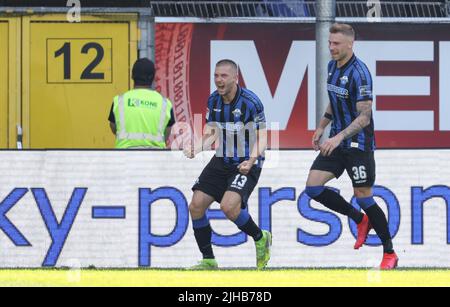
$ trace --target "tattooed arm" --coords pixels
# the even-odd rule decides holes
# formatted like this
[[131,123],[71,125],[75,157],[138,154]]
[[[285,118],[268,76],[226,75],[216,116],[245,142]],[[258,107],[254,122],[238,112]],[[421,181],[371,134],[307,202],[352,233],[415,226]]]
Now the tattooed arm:
[[343,139],[346,139],[350,138],[358,133],[370,124],[371,117],[372,111],[372,101],[368,100],[369,101],[362,101],[357,103],[357,110],[359,115],[358,116],[348,127],[341,132],[343,135]]
[[321,153],[325,156],[329,156],[336,147],[344,140],[350,138],[358,133],[370,124],[371,117],[372,111],[372,100],[367,100],[365,101],[361,101],[357,103],[357,110],[359,115],[348,127],[332,138],[331,138],[325,142],[320,147]]

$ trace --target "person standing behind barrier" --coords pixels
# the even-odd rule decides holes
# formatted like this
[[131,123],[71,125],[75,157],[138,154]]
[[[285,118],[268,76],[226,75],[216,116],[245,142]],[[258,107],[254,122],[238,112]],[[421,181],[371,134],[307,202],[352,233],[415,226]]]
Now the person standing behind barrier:
[[[374,200],[372,187],[375,181],[375,164],[374,155],[375,145],[374,126],[372,114],[372,77],[366,65],[353,54],[354,30],[350,25],[342,24],[335,24],[330,28],[329,49],[333,59],[328,66],[328,80],[327,85],[330,102],[324,115],[312,139],[312,145],[315,150],[320,150],[320,153],[312,164],[306,184],[306,194],[330,209],[349,217],[357,224],[358,234],[354,248],[358,249],[365,243],[370,229],[374,228],[382,242],[384,252],[382,261],[380,265],[380,269],[394,269],[398,263],[398,257],[394,251],[387,220],[383,212]],[[332,179],[340,177],[345,169],[352,180],[354,194],[358,204],[367,214],[362,213],[357,210],[336,192],[323,186]],[[330,122],[332,122],[330,138],[319,146],[319,140]]]
[[151,89],[155,74],[155,67],[153,62],[145,57],[136,61],[132,70],[132,77],[134,81],[134,89],[115,97],[111,109],[109,117],[110,126],[112,131],[116,136],[115,149],[149,148],[156,149],[165,149],[167,139],[170,134],[171,128],[175,123],[173,109],[171,101],[156,91]]

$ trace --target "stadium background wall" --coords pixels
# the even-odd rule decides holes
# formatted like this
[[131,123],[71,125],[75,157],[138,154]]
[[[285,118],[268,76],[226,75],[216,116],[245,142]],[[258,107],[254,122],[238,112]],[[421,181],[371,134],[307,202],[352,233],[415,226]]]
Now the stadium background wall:
[[[240,83],[255,92],[263,102],[268,121],[279,123],[280,148],[303,149],[310,148],[310,141],[316,126],[315,116],[315,29],[313,23],[205,23],[161,22],[156,25],[156,51],[155,56],[158,67],[157,79],[158,89],[174,100],[178,120],[192,119],[194,114],[205,114],[207,96],[215,89],[212,72],[218,59],[230,58],[240,64]],[[421,24],[355,23],[357,38],[355,52],[368,66],[372,74],[374,87],[374,115],[377,143],[378,148],[450,148],[450,96],[447,90],[450,80],[450,37],[449,24]]]
[[[63,266],[128,267],[184,267],[194,264],[200,256],[196,246],[187,207],[192,194],[190,188],[211,156],[211,152],[201,154],[193,161],[186,161],[181,152],[134,151],[1,151],[0,156],[0,262],[0,267],[59,267]],[[267,163],[258,186],[250,200],[250,212],[261,227],[272,230],[274,236],[273,255],[269,267],[372,267],[377,265],[382,251],[376,236],[371,234],[367,246],[357,252],[353,250],[355,228],[347,219],[332,213],[308,198],[303,191],[309,167],[316,154],[312,151],[269,151]],[[450,150],[381,150],[376,153],[377,165],[376,199],[387,213],[397,252],[402,260],[402,266],[415,267],[450,267],[450,217],[447,212],[450,201],[450,171],[448,167]],[[218,261],[222,267],[254,267],[254,244],[230,222],[225,220],[216,203],[208,213],[214,232],[213,240]],[[352,196],[351,183],[344,174],[345,179],[329,182],[349,201]]]
[[[45,148],[94,149],[112,148],[115,140],[108,127],[107,118],[113,97],[132,87],[129,70],[138,55],[140,34],[137,14],[97,15],[83,14],[82,23],[68,23],[64,14],[45,14],[0,18],[0,43],[9,47],[0,51],[0,62],[8,68],[0,72],[0,148],[16,148],[16,125],[23,126],[23,148],[41,149]],[[204,114],[207,97],[214,88],[211,77],[214,64],[220,57],[232,58],[240,64],[241,84],[249,87],[264,101],[268,121],[280,123],[280,148],[307,149],[315,126],[315,43],[313,23],[223,23],[187,22],[182,19],[157,18],[154,46],[157,67],[156,88],[174,102],[177,120],[192,123],[195,114]],[[357,33],[356,54],[368,64],[374,78],[374,117],[378,148],[450,148],[450,96],[447,90],[450,80],[450,37],[449,24],[422,24],[354,23]]]
[[[180,152],[72,151],[0,151],[0,267],[59,267],[63,266],[130,267],[184,267],[194,264],[199,257],[186,207],[191,196],[190,187],[212,154],[207,152],[193,161],[185,161]],[[377,151],[377,182],[375,196],[389,217],[390,227],[403,267],[449,267],[450,217],[448,210],[450,199],[448,160],[450,156],[450,97],[447,90],[450,80],[450,39],[449,24],[377,24],[357,23],[356,52],[369,66],[374,77],[375,97],[375,123],[378,147],[393,149]],[[0,90],[0,148],[16,148],[16,125],[24,126],[24,148],[104,149],[114,145],[106,120],[113,96],[131,88],[130,67],[138,56],[139,32],[137,14],[83,14],[83,23],[67,23],[65,13],[0,17],[0,44],[8,47],[0,50]],[[210,75],[215,61],[224,57],[231,58],[240,63],[241,84],[252,89],[264,100],[268,121],[280,123],[281,149],[308,149],[315,122],[315,80],[314,25],[310,23],[209,23],[159,19],[156,26],[155,54],[158,70],[155,87],[174,101],[177,120],[192,122],[195,114],[204,114],[206,98],[214,88]],[[312,151],[288,151],[272,151],[260,182],[250,201],[250,211],[257,222],[274,233],[274,249],[270,267],[369,267],[378,265],[381,249],[377,238],[372,234],[365,249],[353,251],[354,225],[309,200],[303,192],[308,169],[315,155]],[[224,267],[254,267],[254,245],[226,219],[215,204],[209,213],[214,231],[213,239],[220,265]],[[330,183],[347,199],[351,199],[350,180]]]

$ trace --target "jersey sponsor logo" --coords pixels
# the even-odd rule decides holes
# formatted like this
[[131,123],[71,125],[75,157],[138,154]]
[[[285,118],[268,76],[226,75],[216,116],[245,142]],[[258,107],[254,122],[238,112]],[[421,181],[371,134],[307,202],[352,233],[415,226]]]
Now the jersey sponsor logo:
[[328,84],[327,87],[328,91],[332,92],[336,94],[340,97],[348,98],[349,92],[347,89],[343,88],[330,84]]
[[230,133],[237,133],[241,131],[245,126],[244,127],[244,123],[240,122],[236,123],[229,122],[225,123],[216,122],[220,129],[225,130]]

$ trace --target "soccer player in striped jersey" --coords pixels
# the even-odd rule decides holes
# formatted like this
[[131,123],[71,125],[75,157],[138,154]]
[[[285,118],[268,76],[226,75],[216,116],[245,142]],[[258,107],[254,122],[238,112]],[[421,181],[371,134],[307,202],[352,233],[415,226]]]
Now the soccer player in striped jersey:
[[264,268],[270,259],[270,250],[272,238],[271,233],[258,227],[248,213],[247,202],[259,179],[264,161],[264,153],[267,143],[267,135],[265,123],[264,107],[260,100],[253,92],[238,85],[238,68],[236,63],[231,60],[225,59],[218,62],[215,67],[214,78],[217,90],[211,94],[208,100],[205,131],[201,144],[184,149],[184,153],[189,158],[193,158],[201,151],[210,149],[213,143],[218,142],[216,153],[204,170],[193,187],[194,194],[189,208],[193,224],[195,238],[204,259],[192,269],[214,269],[218,267],[211,245],[212,231],[209,221],[206,215],[206,211],[214,201],[220,203],[221,209],[230,220],[235,223],[238,228],[254,239],[256,247],[256,261],[258,270]]
[[[313,136],[312,143],[314,150],[321,150],[310,170],[306,185],[306,193],[313,199],[321,203],[330,209],[349,217],[357,224],[358,234],[354,248],[359,249],[366,241],[369,231],[373,227],[382,242],[384,252],[380,269],[394,269],[398,263],[398,258],[394,251],[386,217],[373,198],[373,187],[375,180],[375,167],[374,152],[375,148],[374,125],[372,114],[372,77],[367,67],[353,52],[353,44],[355,37],[355,33],[352,27],[346,24],[335,24],[330,28],[329,49],[333,60],[328,64],[328,79],[327,86],[330,103]],[[332,179],[340,177],[345,169],[352,180],[354,192],[357,202],[366,214],[354,209],[341,195],[323,186]],[[325,129],[332,121],[330,138],[321,145],[319,141]]]

